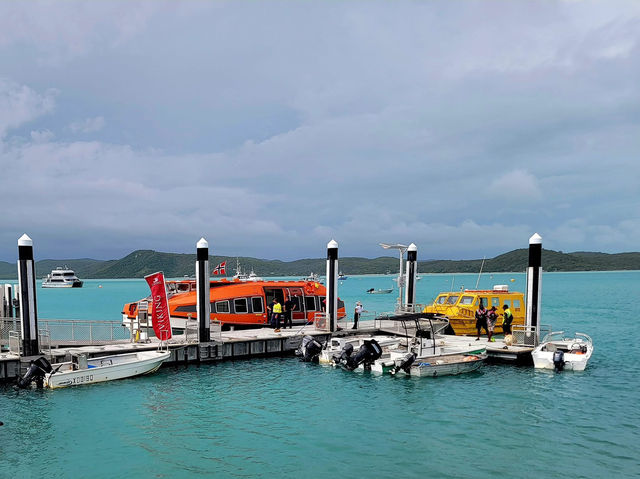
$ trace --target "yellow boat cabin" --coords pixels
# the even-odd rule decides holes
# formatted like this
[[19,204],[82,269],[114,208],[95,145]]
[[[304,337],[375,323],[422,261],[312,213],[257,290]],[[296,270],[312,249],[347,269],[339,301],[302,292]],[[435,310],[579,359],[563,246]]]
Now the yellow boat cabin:
[[507,303],[513,315],[513,325],[524,325],[526,312],[523,292],[510,292],[507,285],[495,285],[492,290],[468,290],[453,292],[443,292],[438,295],[432,304],[428,305],[423,309],[423,313],[431,313],[437,316],[446,316],[449,320],[453,333],[457,335],[473,335],[477,333],[475,325],[475,313],[479,306],[480,302],[488,309],[495,305],[498,316],[495,327],[494,333],[503,334],[502,321],[503,305]]

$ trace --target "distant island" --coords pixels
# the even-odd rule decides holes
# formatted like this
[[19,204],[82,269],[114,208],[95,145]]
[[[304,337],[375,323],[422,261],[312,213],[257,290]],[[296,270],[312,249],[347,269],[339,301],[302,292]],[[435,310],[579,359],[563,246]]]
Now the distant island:
[[[137,250],[119,260],[74,259],[42,260],[36,262],[36,273],[40,279],[58,266],[66,266],[74,270],[78,276],[84,279],[139,278],[157,271],[163,271],[166,277],[194,276],[195,254],[184,254],[157,252],[150,250]],[[542,262],[544,271],[596,271],[619,270],[640,270],[640,253],[636,252],[611,254],[592,252],[577,252],[567,253],[543,249]],[[252,270],[260,276],[304,276],[313,271],[323,276],[327,261],[323,258],[289,261],[265,260],[248,257],[238,257],[242,270],[248,272]],[[397,273],[398,267],[398,258],[385,256],[373,259],[354,257],[339,258],[340,269],[347,275]],[[428,260],[418,261],[418,273],[479,273],[483,259],[473,260]],[[485,260],[483,272],[524,272],[528,263],[528,248],[516,250]],[[0,279],[11,280],[17,279],[17,268],[15,263],[0,262]],[[212,269],[220,262],[227,261],[227,276],[233,275],[237,257],[210,256],[209,261]]]

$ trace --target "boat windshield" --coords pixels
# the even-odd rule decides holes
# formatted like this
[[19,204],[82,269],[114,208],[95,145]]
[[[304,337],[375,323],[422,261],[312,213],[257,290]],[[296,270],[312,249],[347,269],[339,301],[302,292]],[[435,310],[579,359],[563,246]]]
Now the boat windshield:
[[444,304],[446,303],[447,295],[439,295],[435,301],[435,304],[440,305]]
[[448,304],[452,305],[456,303],[459,297],[458,295],[451,295],[453,296],[449,296],[449,297],[447,300],[447,304]]
[[474,300],[474,296],[472,296],[464,295],[460,300],[460,305],[472,305]]

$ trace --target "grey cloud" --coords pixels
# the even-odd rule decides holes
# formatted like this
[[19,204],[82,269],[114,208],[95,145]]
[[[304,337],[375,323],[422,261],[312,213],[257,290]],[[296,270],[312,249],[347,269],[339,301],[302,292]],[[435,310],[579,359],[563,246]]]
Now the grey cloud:
[[[530,235],[538,230],[548,247],[559,249],[633,250],[639,219],[640,88],[639,5],[625,2],[549,2],[539,3],[436,2],[302,3],[276,2],[86,3],[72,12],[58,3],[0,6],[20,28],[0,19],[0,52],[8,79],[0,87],[0,103],[22,91],[22,100],[10,104],[14,115],[0,115],[0,165],[14,181],[3,186],[0,199],[13,204],[0,243],[10,258],[16,238],[29,228],[44,238],[41,248],[67,256],[116,257],[138,247],[190,252],[196,239],[204,235],[219,253],[286,258],[321,256],[328,240],[335,237],[344,255],[380,256],[379,241],[417,243],[423,257],[482,257],[525,246]],[[59,229],[74,232],[80,253],[59,241]],[[65,13],[76,18],[68,33],[52,34]],[[92,130],[92,142],[78,142],[74,131]],[[55,184],[67,187],[56,199],[44,194]],[[19,205],[14,198],[22,192],[29,194]],[[100,128],[100,118],[108,118],[108,127]]]

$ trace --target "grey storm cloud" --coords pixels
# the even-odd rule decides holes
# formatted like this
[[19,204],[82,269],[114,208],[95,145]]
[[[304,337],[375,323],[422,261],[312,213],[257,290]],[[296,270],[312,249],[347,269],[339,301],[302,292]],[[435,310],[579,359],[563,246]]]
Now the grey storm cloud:
[[322,256],[328,240],[337,239],[343,256],[385,255],[378,242],[415,242],[421,258],[479,258],[526,246],[533,232],[541,233],[545,248],[615,252],[637,250],[640,222],[640,5],[634,2],[204,2],[7,2],[0,4],[0,201],[5,205],[0,240],[0,259],[14,260],[17,237],[29,233],[40,257],[118,258],[137,248],[190,253],[203,235],[215,253],[285,259]]

